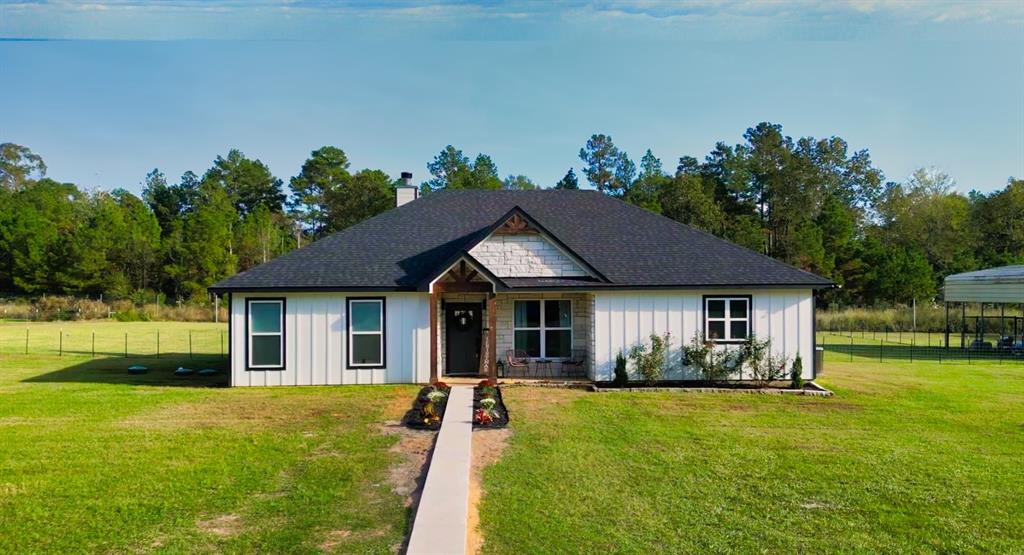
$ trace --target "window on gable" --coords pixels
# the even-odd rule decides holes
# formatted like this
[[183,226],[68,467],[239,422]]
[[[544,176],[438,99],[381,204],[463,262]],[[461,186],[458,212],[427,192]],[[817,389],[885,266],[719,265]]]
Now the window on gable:
[[525,351],[528,356],[536,358],[567,358],[571,357],[572,339],[572,309],[571,300],[534,300],[514,301],[514,343],[516,349]]
[[349,298],[348,303],[348,367],[380,367],[384,366],[385,341],[384,330],[385,306],[384,299],[376,298]]
[[283,368],[284,346],[284,301],[279,299],[248,299],[247,304],[248,311],[247,315],[248,327],[247,333],[248,349],[248,367],[256,369],[278,369]]
[[708,340],[720,342],[729,342],[746,341],[750,336],[750,297],[705,297],[705,334]]

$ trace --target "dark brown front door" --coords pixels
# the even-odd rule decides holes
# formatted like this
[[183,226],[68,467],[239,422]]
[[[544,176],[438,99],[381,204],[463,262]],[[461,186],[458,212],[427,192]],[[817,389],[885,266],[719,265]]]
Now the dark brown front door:
[[480,350],[482,335],[482,303],[445,303],[446,364],[445,369],[445,375],[479,375]]

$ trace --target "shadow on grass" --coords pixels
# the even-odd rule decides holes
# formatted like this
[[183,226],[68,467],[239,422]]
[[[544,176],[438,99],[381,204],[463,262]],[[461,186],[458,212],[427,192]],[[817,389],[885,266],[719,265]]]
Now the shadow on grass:
[[[151,357],[124,357],[97,358],[82,362],[69,362],[68,366],[28,378],[22,381],[28,383],[97,383],[181,387],[226,387],[229,381],[227,370],[227,359],[216,356],[195,356],[191,358],[186,354],[181,355],[163,355],[159,358]],[[174,372],[180,367],[190,368],[196,372],[208,368],[218,370],[215,374],[207,376],[196,375],[178,376]],[[133,374],[128,371],[129,366],[140,365],[147,367],[148,371],[144,374]]]

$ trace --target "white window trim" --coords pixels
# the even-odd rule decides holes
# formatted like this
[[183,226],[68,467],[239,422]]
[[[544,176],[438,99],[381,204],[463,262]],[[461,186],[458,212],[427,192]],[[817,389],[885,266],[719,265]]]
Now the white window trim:
[[[284,367],[284,360],[285,356],[284,347],[284,332],[285,324],[284,301],[279,299],[248,299],[247,308],[247,363],[249,369],[280,369]],[[276,304],[279,308],[279,330],[276,332],[252,332],[253,320],[251,307],[255,304]],[[266,365],[268,364],[259,365],[253,364],[253,353],[252,340],[254,336],[278,336],[279,342],[279,363]]]
[[[710,341],[717,343],[742,343],[748,341],[751,337],[753,333],[752,324],[752,297],[740,296],[708,296],[704,298],[704,328],[705,338]],[[711,301],[725,301],[724,313],[724,317],[720,318],[715,318],[711,317],[708,307]],[[710,322],[724,322],[724,327],[725,337],[719,338],[711,338],[709,332]],[[742,338],[732,338],[731,322],[746,322],[746,337]],[[745,317],[733,317],[731,314],[731,303],[734,301],[743,301],[746,305],[746,313]]]
[[[574,342],[574,337],[573,326],[574,320],[573,299],[514,299],[513,304],[513,348],[515,348],[515,333],[518,331],[539,331],[540,337],[540,350],[541,356],[537,357],[528,357],[532,360],[549,360],[562,361],[571,359],[571,353]],[[545,327],[545,301],[562,301],[569,302],[569,307],[570,323],[568,327]],[[552,357],[546,356],[546,331],[564,331],[568,330],[570,334],[570,355],[567,357]],[[515,321],[515,304],[519,302],[540,302],[540,314],[539,327],[517,327]]]
[[[348,332],[349,336],[348,341],[348,367],[353,368],[382,368],[385,364],[385,360],[384,356],[385,348],[384,330],[385,326],[384,304],[384,300],[379,298],[369,299],[365,299],[349,298],[347,310]],[[379,331],[355,331],[352,318],[352,306],[358,303],[369,304],[378,304],[380,328]],[[376,335],[380,337],[379,348],[379,361],[370,363],[357,363],[353,361],[354,345],[353,337],[358,335]]]

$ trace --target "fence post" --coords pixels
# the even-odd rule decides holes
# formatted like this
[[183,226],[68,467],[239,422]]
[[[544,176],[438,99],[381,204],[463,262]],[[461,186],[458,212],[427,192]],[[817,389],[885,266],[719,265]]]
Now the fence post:
[[159,358],[160,354],[160,332],[159,328],[156,332],[156,358]]
[[125,332],[124,337],[124,358],[128,358],[128,334],[129,333]]
[[221,358],[224,358],[224,333],[222,330],[220,333],[220,350]]
[[850,359],[849,357],[850,362],[853,362],[853,345],[854,343],[852,334],[851,333],[850,342]]
[[879,344],[879,362],[882,363],[883,361],[883,347],[884,343],[880,341]]
[[62,356],[63,348],[62,349],[63,337],[63,332],[61,327],[59,330],[59,349],[58,356]]
[[189,358],[191,359],[193,358],[192,347],[192,332],[190,329],[188,334],[189,340]]
[[29,330],[30,329],[26,328],[25,341],[25,355],[29,355]]
[[910,354],[910,362],[913,363],[914,358],[914,350],[916,343],[916,331],[912,336],[912,340]]
[[92,338],[92,345],[91,349],[92,353],[92,358],[95,358],[95,332],[93,329],[91,334]]

